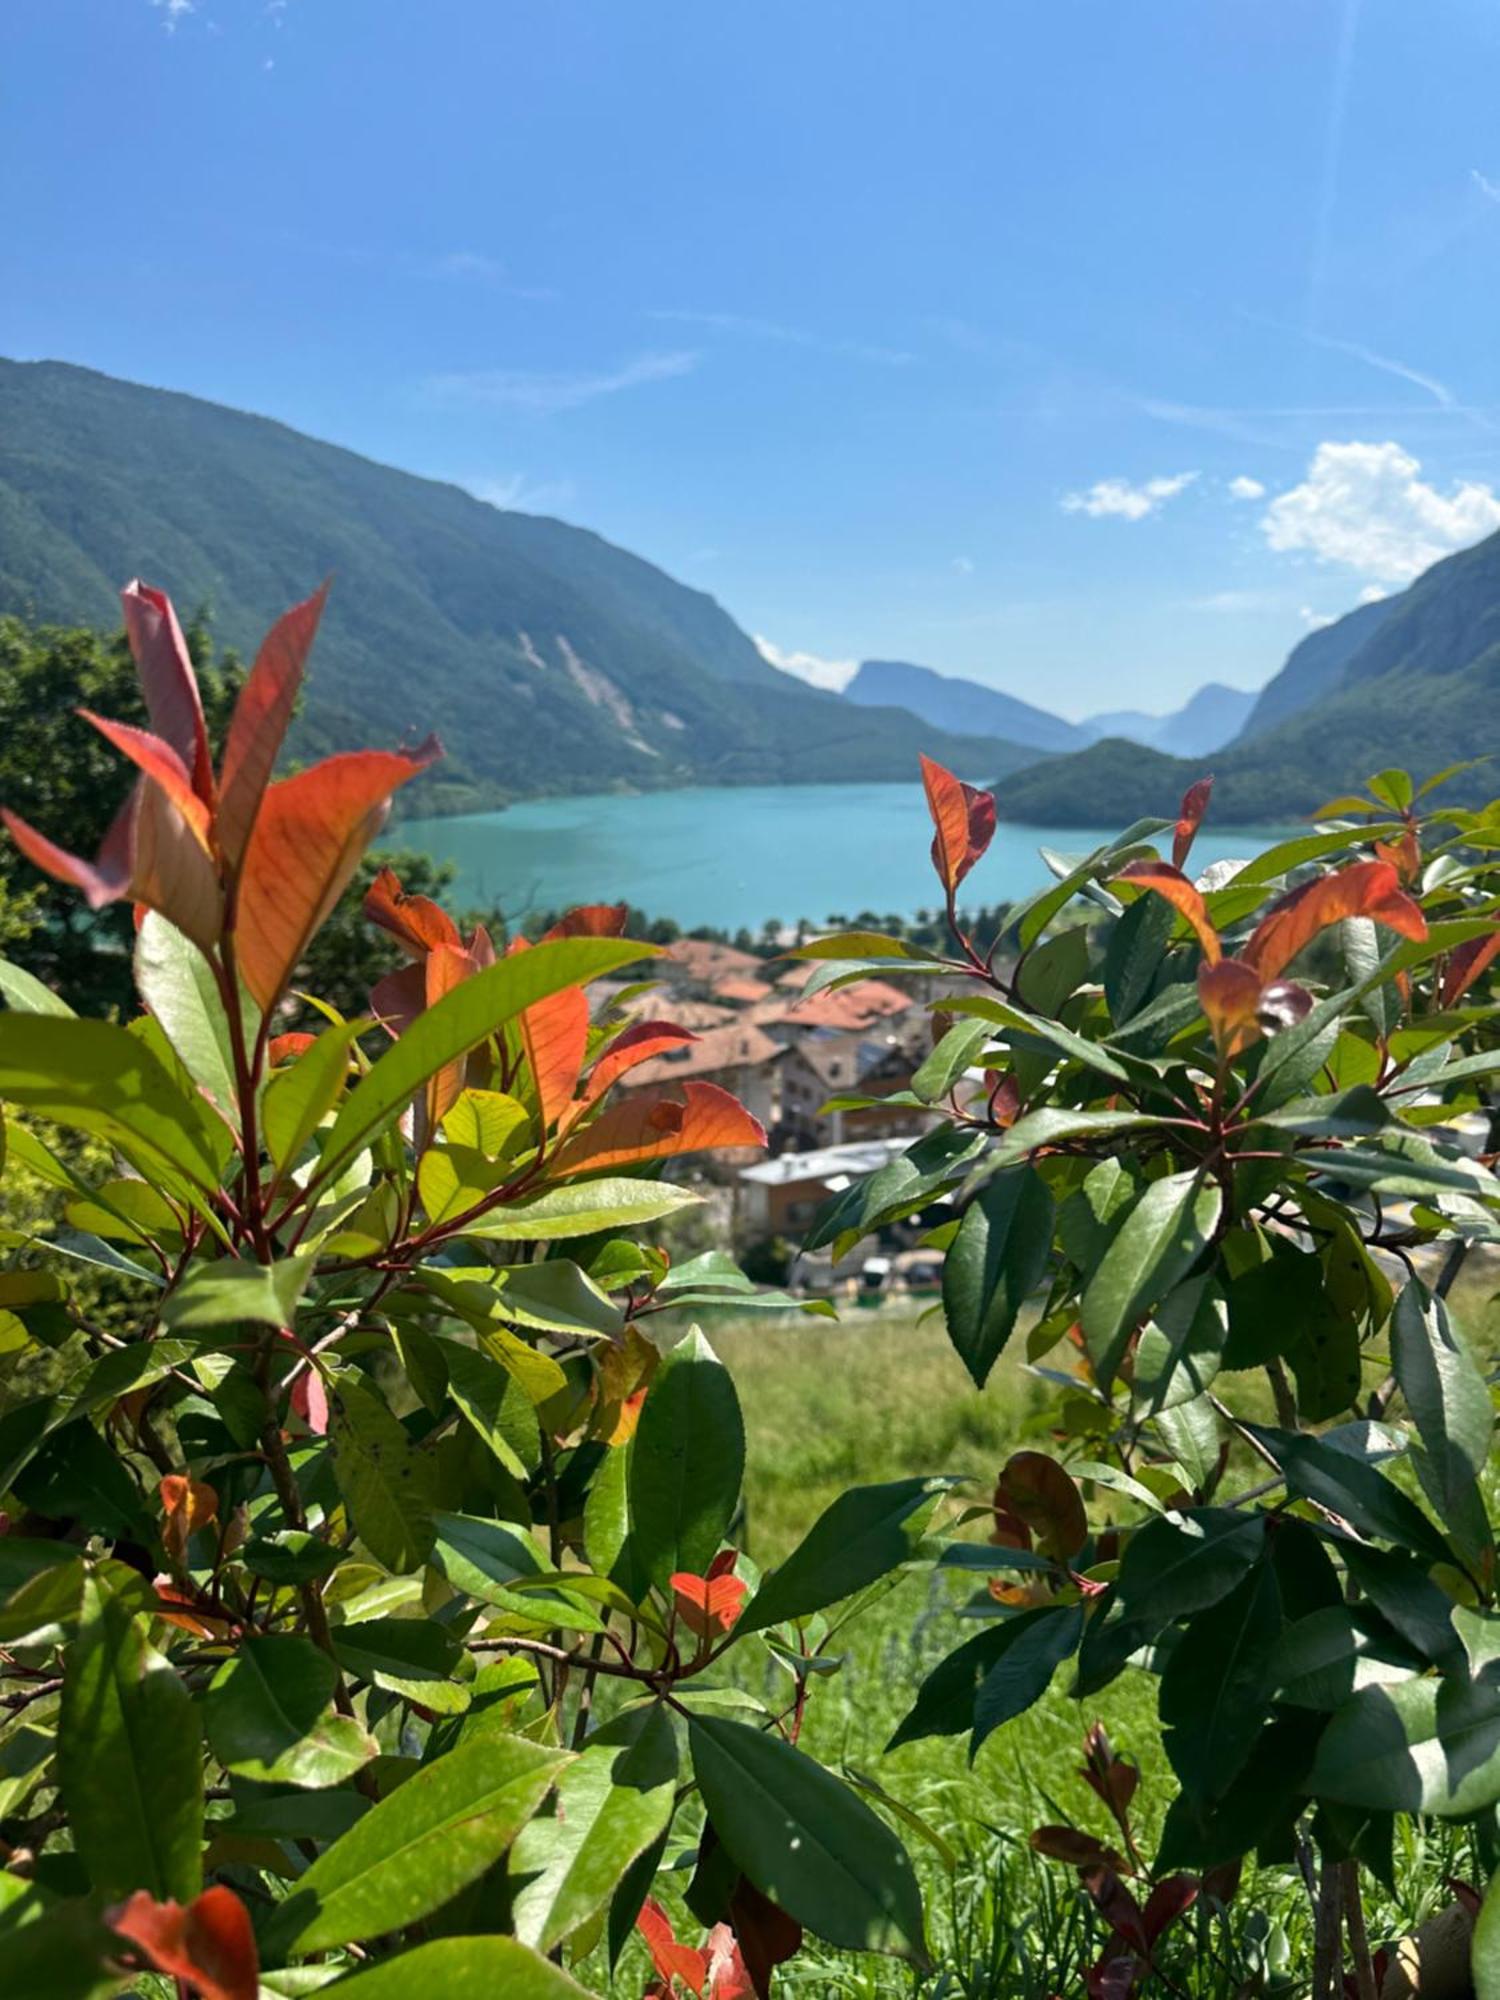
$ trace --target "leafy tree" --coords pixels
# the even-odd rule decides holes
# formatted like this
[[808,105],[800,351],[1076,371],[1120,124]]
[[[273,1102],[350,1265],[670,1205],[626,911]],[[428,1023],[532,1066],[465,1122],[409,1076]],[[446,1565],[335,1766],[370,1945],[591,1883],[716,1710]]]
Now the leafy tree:
[[[381,870],[364,907],[402,957],[367,997],[388,1038],[373,1060],[337,1008],[310,1031],[284,1031],[288,992],[391,798],[437,751],[356,753],[271,782],[321,604],[298,605],[269,634],[232,713],[216,770],[198,687],[168,600],[133,588],[125,602],[150,728],[108,726],[140,776],[92,862],[10,817],[21,850],[104,907],[143,907],[131,962],[144,1011],[126,1025],[81,1015],[29,970],[0,965],[0,1081],[9,1157],[67,1203],[67,1257],[0,1272],[0,1945],[7,1991],[73,2000],[160,1975],[199,2000],[251,2000],[264,1991],[558,2000],[582,1990],[568,1972],[598,1944],[611,1965],[637,1924],[662,1975],[728,2000],[768,1985],[803,1933],[924,1963],[923,1916],[909,1856],[884,1817],[797,1744],[808,1698],[848,1603],[912,1560],[945,1480],[914,1478],[846,1493],[768,1575],[731,1543],[746,1446],[732,1379],[696,1328],[669,1348],[651,1336],[657,1314],[728,1304],[783,1311],[715,1251],[673,1264],[649,1235],[697,1200],[661,1170],[700,1148],[764,1144],[761,1128],[727,1092],[694,1079],[612,1100],[613,1084],[685,1031],[591,1015],[588,982],[653,955],[606,905],[570,912],[543,939],[505,952]],[[658,1870],[688,1860],[701,1947],[676,1937],[649,1893]],[[778,1699],[726,1702],[717,1669],[744,1646],[784,1681]],[[105,1269],[135,1303],[129,1320],[99,1324],[66,1277],[80,1264]],[[80,1169],[51,1144],[53,1131],[87,1140],[99,1164]]]
[[[1318,1899],[1313,1993],[1333,1994],[1346,1948],[1355,1994],[1372,2000],[1377,1982],[1357,1889],[1361,1869],[1390,1882],[1397,1822],[1414,1813],[1472,1822],[1492,1859],[1500,1794],[1500,1621],[1488,1471],[1495,1423],[1491,1389],[1454,1317],[1449,1295],[1472,1247],[1500,1241],[1500,1185],[1494,1173],[1500,809],[1443,809],[1398,770],[1323,808],[1319,827],[1234,871],[1185,872],[1212,781],[1194,784],[1175,819],[1140,821],[977,937],[958,916],[956,894],[995,834],[995,802],[923,760],[950,938],[942,954],[866,934],[823,937],[803,947],[819,983],[939,972],[969,988],[941,1003],[952,1023],[914,1080],[911,1097],[943,1115],[904,1157],[835,1197],[809,1238],[842,1254],[866,1234],[948,1195],[960,1211],[928,1239],[943,1251],[947,1333],[979,1388],[1013,1339],[1054,1385],[1053,1452],[1022,1451],[1002,1467],[981,1540],[950,1541],[939,1561],[988,1585],[973,1609],[983,1621],[932,1674],[894,1740],[966,1733],[972,1750],[1038,1700],[1067,1662],[1083,1702],[1124,1673],[1152,1675],[1176,1790],[1155,1855],[1141,1853],[1128,1812],[1139,1773],[1092,1732],[1085,1772],[1103,1807],[1099,1828],[1042,1827],[1033,1844],[1077,1868],[1110,1933],[1088,1992],[1126,1997],[1155,1978],[1157,1939],[1198,1897],[1226,1901],[1244,1858],[1304,1863]],[[1500,1994],[1500,1887],[1478,1923],[1475,1969],[1481,1995]],[[1101,920],[1069,923],[1081,897]],[[1481,1158],[1459,1128],[1478,1122]]]

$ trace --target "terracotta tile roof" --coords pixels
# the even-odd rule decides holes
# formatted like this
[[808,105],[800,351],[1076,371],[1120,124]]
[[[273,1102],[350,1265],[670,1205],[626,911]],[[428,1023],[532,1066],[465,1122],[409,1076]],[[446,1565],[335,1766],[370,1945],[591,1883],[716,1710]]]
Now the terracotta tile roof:
[[729,1025],[739,1017],[734,1008],[703,1001],[678,997],[670,992],[659,989],[640,1001],[637,1011],[641,1018],[668,1021],[697,1032]]
[[738,1003],[755,1003],[767,999],[773,993],[773,988],[763,981],[749,977],[734,976],[717,981],[711,989],[716,999]]
[[778,976],[775,982],[778,987],[791,991],[800,991],[806,984],[817,968],[813,962],[797,962]]
[[756,1067],[782,1057],[784,1048],[753,1024],[738,1023],[707,1031],[694,1042],[684,1044],[681,1049],[643,1063],[620,1079],[620,1088],[666,1083],[689,1077],[701,1077],[736,1068]]
[[787,1016],[789,1022],[844,1031],[859,1030],[881,1020],[905,1013],[913,1006],[912,998],[886,982],[869,979],[835,991],[824,991],[796,1002]]
[[710,984],[725,977],[756,975],[764,962],[753,954],[713,941],[683,938],[668,946],[658,965],[667,977],[673,976],[674,969],[682,976],[699,983]]

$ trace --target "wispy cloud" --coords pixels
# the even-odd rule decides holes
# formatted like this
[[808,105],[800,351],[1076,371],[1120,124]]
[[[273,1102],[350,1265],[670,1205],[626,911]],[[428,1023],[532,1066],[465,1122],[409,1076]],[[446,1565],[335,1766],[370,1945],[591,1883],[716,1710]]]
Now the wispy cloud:
[[522,472],[494,475],[481,475],[461,478],[455,481],[475,498],[501,510],[534,513],[549,513],[570,502],[575,496],[575,487],[570,480],[532,481]]
[[429,377],[424,387],[431,400],[442,405],[505,408],[537,415],[549,415],[642,386],[689,375],[696,367],[700,356],[694,351],[650,352],[635,357],[610,370],[548,371],[497,369],[452,372]]
[[1477,169],[1471,169],[1471,178],[1473,183],[1485,197],[1496,204],[1500,204],[1500,185],[1487,177]]
[[971,576],[975,570],[975,563],[970,557],[960,555],[951,559],[950,567],[955,574],[962,577]]
[[1372,368],[1407,382],[1429,394],[1440,408],[1453,409],[1457,407],[1457,400],[1448,386],[1436,378],[1401,361],[1381,354],[1360,343],[1315,332],[1308,332],[1305,337],[1319,347],[1348,355]]
[[916,357],[903,350],[847,338],[827,336],[774,321],[736,313],[685,309],[654,309],[646,316],[658,322],[685,325],[761,341],[790,345],[886,366],[901,366],[911,363]]
[[1285,601],[1279,593],[1249,589],[1226,589],[1186,600],[1187,608],[1204,612],[1235,615],[1275,608]]
[[174,33],[182,20],[189,15],[196,11],[196,0],[150,0],[151,7],[163,15],[162,26],[167,33]]
[[802,651],[785,651],[761,635],[755,635],[755,643],[762,655],[770,664],[816,687],[834,691],[841,691],[858,669],[855,659],[833,659]]
[[1302,481],[1270,502],[1260,522],[1267,543],[1274,551],[1312,556],[1315,561],[1351,570],[1382,587],[1408,583],[1434,562],[1500,528],[1500,495],[1484,482],[1460,481],[1447,494],[1420,478],[1421,462],[1394,442],[1373,443],[1353,441],[1320,443]]
[[1240,475],[1229,480],[1227,490],[1233,499],[1245,501],[1254,501],[1264,497],[1267,489],[1262,482],[1250,476]]
[[1158,512],[1167,502],[1180,494],[1199,477],[1195,470],[1169,476],[1159,476],[1137,484],[1118,478],[1100,480],[1087,489],[1066,494],[1061,501],[1063,512],[1084,514],[1093,518],[1117,518],[1136,522]]

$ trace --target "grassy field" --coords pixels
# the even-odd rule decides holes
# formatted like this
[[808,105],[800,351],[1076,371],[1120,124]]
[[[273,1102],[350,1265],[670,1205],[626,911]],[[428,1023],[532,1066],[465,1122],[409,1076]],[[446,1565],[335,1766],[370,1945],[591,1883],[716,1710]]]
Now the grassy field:
[[[1150,1804],[1174,1793],[1154,1720],[1155,1683],[1130,1672],[1084,1708],[1070,1697],[1066,1669],[1042,1704],[989,1739],[971,1770],[963,1739],[931,1739],[882,1752],[927,1672],[968,1633],[959,1613],[965,1590],[946,1575],[916,1573],[839,1634],[842,1669],[814,1689],[802,1741],[827,1763],[865,1774],[926,1823],[933,1837],[902,1829],[922,1879],[936,1972],[923,1979],[896,1961],[839,1954],[809,1941],[804,1953],[778,1975],[777,1991],[795,1999],[1041,2000],[1077,1994],[1104,1937],[1069,1867],[1034,1856],[1026,1842],[1033,1826],[1063,1819],[1107,1837],[1105,1813],[1078,1773],[1084,1728],[1102,1719],[1119,1749],[1143,1765],[1139,1823],[1147,1854],[1159,1828]],[[848,1486],[930,1471],[970,1474],[984,1494],[1008,1451],[1039,1439],[1040,1388],[1017,1359],[1003,1359],[984,1394],[976,1394],[937,1321],[850,1312],[841,1323],[815,1319],[710,1327],[710,1338],[733,1372],[744,1408],[748,1445],[746,1547],[763,1567],[782,1557],[829,1502]],[[1305,1989],[1311,1950],[1311,1907],[1298,1875],[1269,1869],[1244,1883],[1228,1918],[1188,1919],[1167,1962],[1178,1993],[1221,2000],[1246,1990],[1289,1996]],[[1464,1833],[1436,1825],[1411,1835],[1397,1861],[1398,1894],[1378,1897],[1369,1913],[1375,1940],[1402,1935],[1448,1901],[1444,1874],[1477,1875]],[[634,1998],[642,1989],[644,1960],[623,1963],[613,1991]],[[770,1662],[752,1690],[775,1702],[790,1686]],[[1470,1296],[1470,1318],[1491,1346],[1488,1288]]]

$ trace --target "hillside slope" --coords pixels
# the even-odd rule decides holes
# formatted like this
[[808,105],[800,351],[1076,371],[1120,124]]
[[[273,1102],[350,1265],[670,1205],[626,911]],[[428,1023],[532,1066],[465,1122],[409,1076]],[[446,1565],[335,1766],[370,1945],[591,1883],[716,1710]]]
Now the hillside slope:
[[944,675],[928,667],[897,661],[865,660],[843,692],[846,700],[859,705],[902,706],[938,727],[963,733],[994,734],[1015,743],[1054,753],[1083,747],[1090,738],[1084,729],[1005,692],[971,680]]
[[955,736],[887,707],[859,710],[776,670],[714,599],[590,533],[558,521],[497,510],[455,487],[395,471],[262,418],[63,364],[0,362],[0,608],[34,620],[116,626],[118,585],[137,573],[169,589],[183,610],[207,603],[220,640],[248,649],[277,613],[331,573],[335,583],[292,747],[299,754],[441,733],[449,753],[417,803],[430,810],[493,803],[521,794],[697,783],[909,779],[918,746],[974,778],[1019,767],[1035,754],[988,733]]
[[[1433,566],[1401,594],[1355,611],[1299,644],[1267,695],[1235,742],[1206,760],[1216,776],[1214,808],[1220,823],[1268,823],[1299,816],[1381,768],[1396,763],[1423,777],[1456,762],[1500,752],[1500,538],[1498,534]],[[1113,825],[1171,808],[1187,783],[1203,773],[1204,759],[1176,759],[1117,739],[1005,778],[996,795],[1004,817],[1043,824]],[[1490,763],[1458,777],[1444,792],[1444,799],[1477,804],[1494,792],[1495,767]]]
[[1087,717],[1081,727],[1094,741],[1116,736],[1184,757],[1203,754],[1229,742],[1238,734],[1256,703],[1255,694],[1212,681],[1197,690],[1179,710],[1161,716],[1133,710],[1118,711]]

